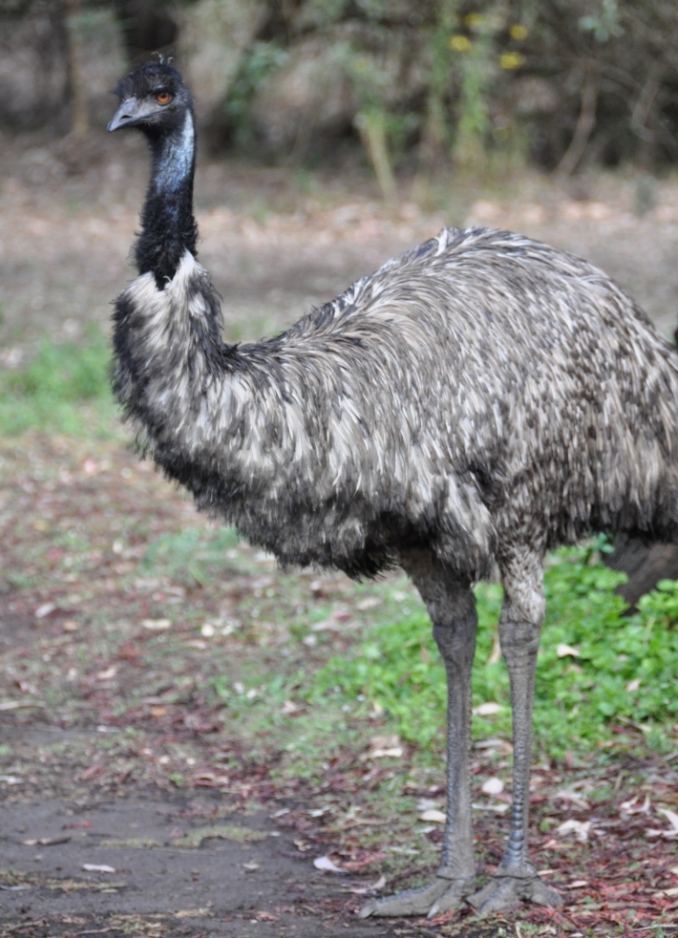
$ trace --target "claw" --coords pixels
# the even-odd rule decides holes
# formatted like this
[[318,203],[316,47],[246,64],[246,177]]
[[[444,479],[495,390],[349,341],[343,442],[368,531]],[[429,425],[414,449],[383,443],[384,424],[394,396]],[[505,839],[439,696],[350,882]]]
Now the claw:
[[524,877],[498,875],[486,886],[481,890],[468,898],[468,902],[475,908],[479,916],[484,916],[491,913],[505,911],[515,906],[519,900],[525,900],[540,905],[551,907],[562,905],[563,899],[557,891],[543,882],[538,876]]
[[361,919],[371,916],[425,916],[432,918],[444,912],[458,907],[464,897],[468,895],[472,888],[472,883],[466,880],[451,880],[438,877],[428,886],[407,890],[385,898],[372,900],[362,907],[358,914]]

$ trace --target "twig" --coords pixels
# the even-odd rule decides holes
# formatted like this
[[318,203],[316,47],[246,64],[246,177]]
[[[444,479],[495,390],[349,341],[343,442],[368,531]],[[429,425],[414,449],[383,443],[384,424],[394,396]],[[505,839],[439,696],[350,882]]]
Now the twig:
[[571,175],[583,156],[596,121],[596,111],[599,87],[598,76],[591,71],[586,71],[581,96],[581,108],[572,140],[555,171],[556,176],[566,177]]

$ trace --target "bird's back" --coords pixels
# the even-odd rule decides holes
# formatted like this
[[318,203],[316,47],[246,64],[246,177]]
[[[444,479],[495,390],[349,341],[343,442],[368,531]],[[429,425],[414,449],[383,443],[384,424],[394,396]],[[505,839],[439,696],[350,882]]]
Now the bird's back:
[[[310,387],[319,386],[318,399],[327,399],[328,382],[340,411],[327,419],[339,441],[336,471],[340,478],[343,466],[358,474],[355,439],[368,438],[362,446],[383,484],[425,497],[432,487],[421,480],[455,476],[475,491],[488,511],[498,542],[519,537],[548,546],[577,539],[592,528],[642,530],[673,538],[678,529],[678,356],[632,299],[602,272],[579,258],[524,237],[504,231],[446,229],[437,237],[391,261],[281,336],[280,347],[294,359],[295,351],[317,350],[318,369],[306,372]],[[353,425],[342,446],[341,423]]]

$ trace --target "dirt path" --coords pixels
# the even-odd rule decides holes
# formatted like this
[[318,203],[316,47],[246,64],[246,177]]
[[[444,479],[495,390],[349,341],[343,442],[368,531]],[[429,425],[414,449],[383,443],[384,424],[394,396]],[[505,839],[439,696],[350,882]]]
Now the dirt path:
[[353,936],[390,935],[392,930],[347,918],[346,893],[310,871],[288,835],[282,835],[265,813],[225,812],[220,797],[155,797],[141,793],[101,804],[82,804],[60,799],[3,808],[0,812],[3,865],[13,870],[13,883],[4,882],[0,899],[0,934],[24,936],[106,934],[142,934],[151,936],[212,935],[246,938],[268,935],[314,938],[320,934]]

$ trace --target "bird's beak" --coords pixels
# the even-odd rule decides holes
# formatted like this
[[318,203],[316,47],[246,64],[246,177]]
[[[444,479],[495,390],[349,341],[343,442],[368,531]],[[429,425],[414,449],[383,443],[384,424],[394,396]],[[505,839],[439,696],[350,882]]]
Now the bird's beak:
[[131,97],[122,101],[114,116],[107,126],[108,132],[112,132],[118,129],[134,124],[139,117],[139,102],[135,97]]

